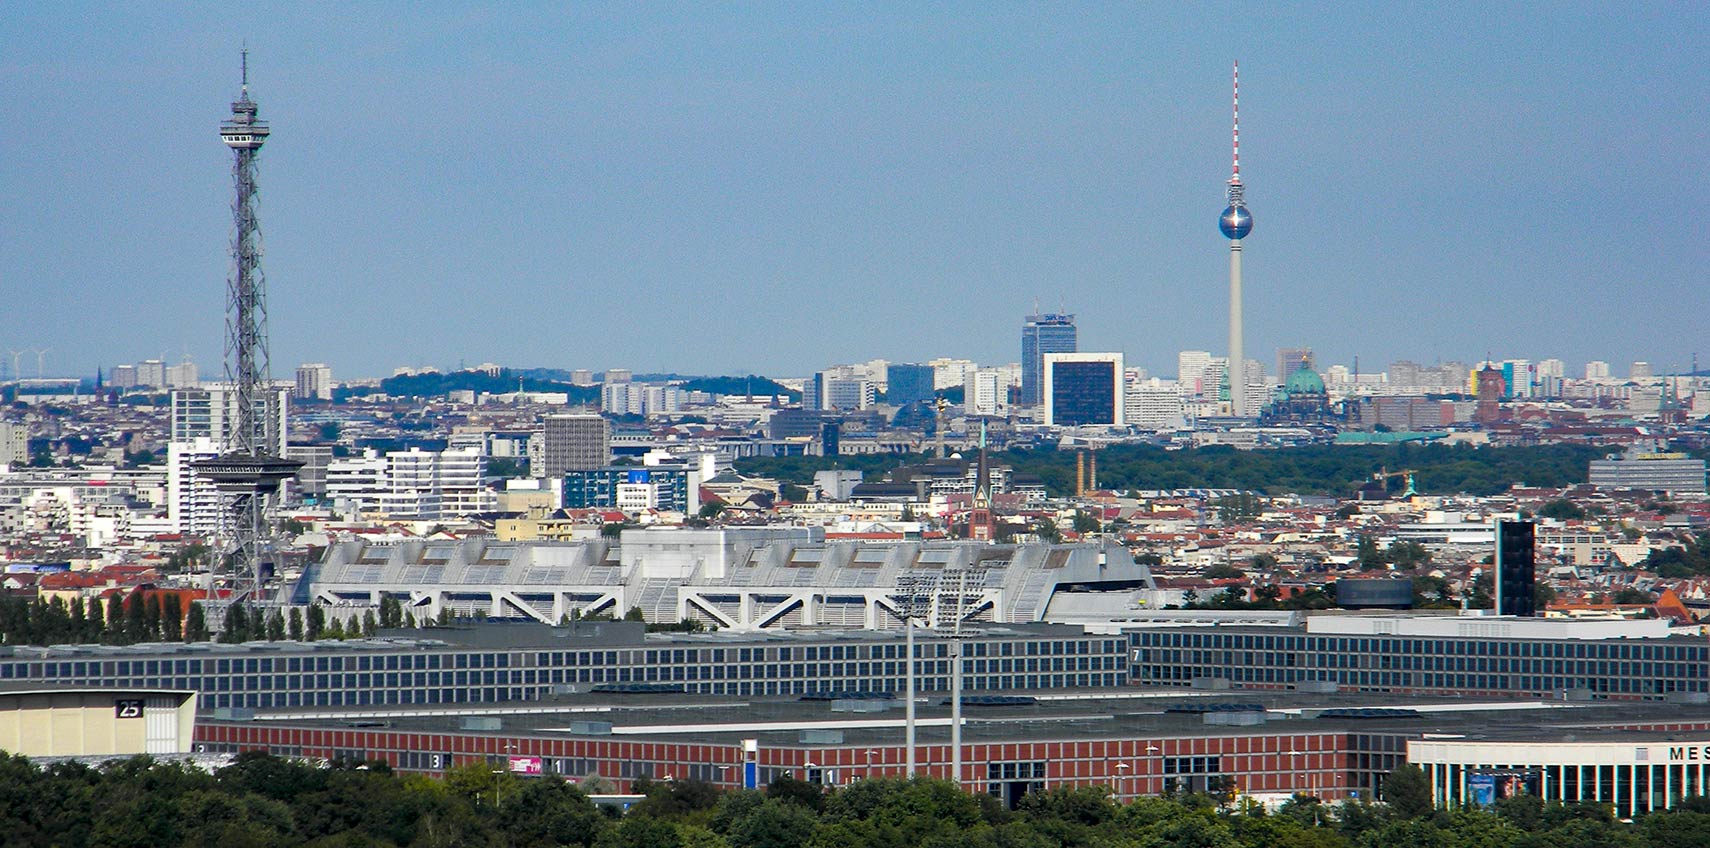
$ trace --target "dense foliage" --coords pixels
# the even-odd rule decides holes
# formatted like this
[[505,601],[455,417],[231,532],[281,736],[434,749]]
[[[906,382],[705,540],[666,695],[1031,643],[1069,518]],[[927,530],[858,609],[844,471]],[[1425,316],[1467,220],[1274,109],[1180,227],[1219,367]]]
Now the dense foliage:
[[[1101,488],[1120,490],[1140,489],[1227,488],[1274,494],[1293,493],[1349,497],[1380,470],[1415,471],[1416,486],[1423,493],[1493,495],[1517,483],[1550,488],[1585,482],[1591,460],[1608,453],[1604,448],[1570,445],[1487,447],[1400,444],[1389,446],[1313,446],[1244,452],[1222,446],[1172,451],[1150,445],[1118,445],[1099,450],[1097,460],[1098,481]],[[738,459],[736,469],[745,474],[769,476],[800,484],[809,484],[815,471],[836,467],[879,473],[922,456],[758,457]],[[1075,480],[1074,452],[1045,449],[1002,451],[994,460],[1042,479],[1051,495],[1064,496],[1072,492]],[[1393,492],[1405,484],[1392,478],[1387,485]]]
[[563,382],[518,374],[507,369],[501,369],[497,376],[481,371],[460,371],[449,373],[432,372],[409,375],[399,375],[383,379],[380,384],[380,391],[394,397],[437,398],[451,391],[462,390],[500,394],[519,391],[566,393],[571,405],[599,402],[600,392],[599,386],[585,387]]
[[691,378],[681,383],[680,387],[685,391],[698,391],[716,395],[755,396],[760,397],[777,396],[786,397],[794,401],[800,401],[801,393],[790,389],[766,377],[755,375],[746,376],[724,376]]
[[[249,753],[212,775],[187,766],[130,759],[99,769],[67,762],[41,768],[20,757],[0,760],[0,831],[11,846],[79,845],[106,848],[153,846],[575,846],[583,848],[1171,848],[1381,848],[1570,848],[1703,846],[1710,837],[1710,800],[1687,798],[1680,809],[1621,823],[1604,806],[1546,804],[1532,796],[1503,800],[1492,810],[1433,811],[1422,773],[1406,767],[1391,777],[1391,803],[1327,805],[1299,796],[1274,813],[1205,795],[1115,803],[1104,788],[1061,788],[1025,796],[1018,811],[1006,810],[991,796],[961,793],[943,781],[863,780],[833,791],[786,777],[761,792],[722,793],[701,781],[639,782],[644,799],[623,816],[597,807],[578,787],[555,778],[520,778],[475,764],[454,769],[442,780],[395,774],[380,764],[334,764],[330,769]],[[609,781],[595,776],[584,784],[609,792]]]

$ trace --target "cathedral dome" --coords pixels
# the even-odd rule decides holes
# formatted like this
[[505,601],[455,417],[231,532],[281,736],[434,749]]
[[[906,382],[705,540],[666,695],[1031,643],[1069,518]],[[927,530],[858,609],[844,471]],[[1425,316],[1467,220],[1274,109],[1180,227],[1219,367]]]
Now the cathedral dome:
[[1307,394],[1322,394],[1326,392],[1325,385],[1321,377],[1309,367],[1303,364],[1300,368],[1288,377],[1284,387],[1286,393],[1291,396]]

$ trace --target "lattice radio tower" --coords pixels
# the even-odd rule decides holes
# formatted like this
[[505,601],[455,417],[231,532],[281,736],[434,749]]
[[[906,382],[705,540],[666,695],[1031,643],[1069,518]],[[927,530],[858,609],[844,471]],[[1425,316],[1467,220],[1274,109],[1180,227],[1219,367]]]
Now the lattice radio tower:
[[[231,116],[220,124],[220,138],[234,153],[233,175],[235,194],[232,206],[234,230],[231,246],[233,265],[228,281],[225,353],[225,376],[230,388],[229,425],[223,435],[222,453],[216,458],[193,464],[196,473],[233,497],[221,577],[230,589],[224,601],[251,604],[260,599],[264,586],[262,568],[272,536],[267,518],[269,499],[278,492],[281,482],[293,476],[302,464],[279,457],[276,399],[270,385],[264,280],[261,270],[261,239],[256,210],[257,188],[257,154],[270,134],[268,124],[258,118],[257,104],[249,98],[247,83],[247,49],[243,52],[240,98],[231,104]],[[222,610],[230,605],[215,597],[210,585],[209,608]],[[219,627],[222,618],[214,616],[213,623]]]

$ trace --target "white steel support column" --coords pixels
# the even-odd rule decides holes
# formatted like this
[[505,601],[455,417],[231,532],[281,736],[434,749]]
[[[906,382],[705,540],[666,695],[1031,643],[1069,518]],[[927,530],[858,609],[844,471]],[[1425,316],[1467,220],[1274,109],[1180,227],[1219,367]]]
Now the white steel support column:
[[962,692],[963,678],[962,639],[956,638],[951,641],[950,652],[952,677],[951,720],[952,778],[958,790],[963,787],[962,720]]
[[905,621],[907,665],[905,702],[906,750],[906,777],[913,779],[916,775],[916,654],[914,620],[906,617]]

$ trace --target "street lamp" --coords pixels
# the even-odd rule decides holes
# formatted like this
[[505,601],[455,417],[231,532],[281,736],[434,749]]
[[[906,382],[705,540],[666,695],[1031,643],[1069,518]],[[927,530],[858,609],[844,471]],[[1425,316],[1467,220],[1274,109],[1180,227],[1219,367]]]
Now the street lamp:
[[1161,750],[1156,744],[1149,744],[1145,750],[1149,758],[1153,758],[1155,767],[1152,771],[1158,775],[1159,779],[1158,790],[1157,794],[1161,795],[1163,786],[1161,777]]
[[1122,794],[1122,778],[1126,777],[1131,767],[1125,762],[1117,762],[1115,767],[1118,771],[1116,791],[1119,801]]
[[866,777],[870,779],[873,775],[873,762],[874,758],[879,752],[875,749],[867,749],[865,752],[867,763],[867,768]]
[[513,743],[508,743],[502,747],[505,752],[503,764],[504,768],[494,770],[495,778],[495,809],[500,808],[502,804],[502,784],[504,775],[510,770],[510,753],[517,751],[517,745]]

